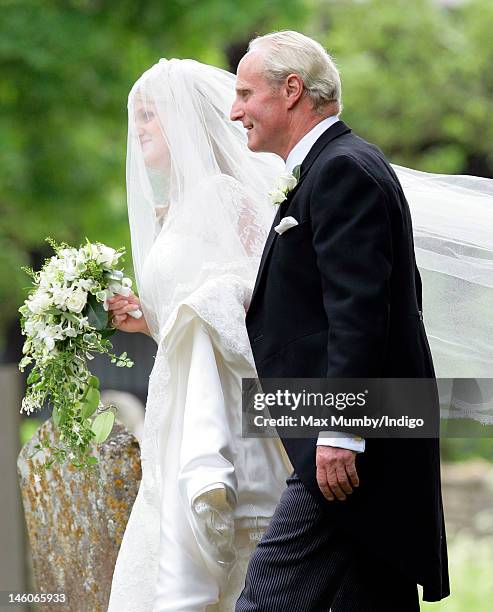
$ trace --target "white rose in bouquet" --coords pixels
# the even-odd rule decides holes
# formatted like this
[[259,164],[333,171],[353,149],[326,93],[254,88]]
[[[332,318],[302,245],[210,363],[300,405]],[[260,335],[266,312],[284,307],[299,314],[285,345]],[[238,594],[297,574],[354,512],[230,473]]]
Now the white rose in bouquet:
[[81,313],[87,302],[87,292],[77,288],[78,289],[73,290],[70,295],[66,301],[66,305],[69,310],[76,313]]

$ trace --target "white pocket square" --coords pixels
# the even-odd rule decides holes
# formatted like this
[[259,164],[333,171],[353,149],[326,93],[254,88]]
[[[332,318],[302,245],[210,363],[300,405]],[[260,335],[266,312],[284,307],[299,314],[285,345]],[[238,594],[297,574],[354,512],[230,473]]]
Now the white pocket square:
[[284,217],[279,224],[274,227],[274,230],[279,234],[281,234],[290,229],[298,225],[298,221],[294,218],[290,216],[286,217]]

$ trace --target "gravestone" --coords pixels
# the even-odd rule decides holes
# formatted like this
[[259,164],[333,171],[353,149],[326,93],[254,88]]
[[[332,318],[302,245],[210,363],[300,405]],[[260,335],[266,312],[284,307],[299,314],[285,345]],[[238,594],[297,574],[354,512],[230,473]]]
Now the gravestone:
[[31,440],[22,448],[17,461],[21,492],[32,557],[36,592],[65,594],[67,603],[63,605],[43,605],[42,610],[57,610],[68,609],[72,612],[106,612],[108,603],[113,571],[122,538],[141,480],[140,450],[136,438],[121,425],[115,422],[113,431],[105,442],[93,448],[92,453],[100,460],[93,478],[68,465],[55,465],[37,480],[33,470],[44,460],[41,452],[30,458],[36,444],[45,440],[58,445],[58,434],[50,417],[38,430]]

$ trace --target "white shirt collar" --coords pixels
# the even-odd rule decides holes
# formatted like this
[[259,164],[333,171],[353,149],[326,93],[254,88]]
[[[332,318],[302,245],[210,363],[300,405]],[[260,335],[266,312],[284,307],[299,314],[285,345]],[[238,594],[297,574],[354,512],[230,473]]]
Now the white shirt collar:
[[293,148],[290,152],[285,163],[287,172],[292,172],[294,168],[303,162],[311,148],[322,134],[330,127],[339,120],[339,116],[335,115],[324,119],[317,124],[306,134],[301,139]]

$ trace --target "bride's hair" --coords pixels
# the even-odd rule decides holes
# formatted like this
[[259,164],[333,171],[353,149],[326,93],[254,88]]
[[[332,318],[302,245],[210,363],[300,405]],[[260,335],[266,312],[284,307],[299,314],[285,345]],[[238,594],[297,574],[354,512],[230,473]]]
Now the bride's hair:
[[341,83],[340,76],[334,61],[320,43],[300,33],[293,31],[280,31],[257,37],[249,42],[248,52],[258,49],[263,49],[263,67],[266,78],[274,84],[281,84],[289,74],[295,73],[299,75],[303,81],[307,94],[313,102],[314,109],[319,112],[323,112],[329,104],[333,104],[338,115],[342,110]]

